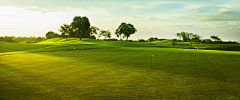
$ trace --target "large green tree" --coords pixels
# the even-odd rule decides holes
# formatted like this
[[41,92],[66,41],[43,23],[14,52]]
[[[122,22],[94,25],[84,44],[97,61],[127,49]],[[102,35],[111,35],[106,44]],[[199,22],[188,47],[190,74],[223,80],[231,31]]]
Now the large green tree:
[[135,27],[134,29],[134,26],[132,24],[123,22],[123,23],[120,24],[116,30],[115,34],[118,35],[116,36],[121,38],[122,33],[123,34],[123,38],[127,37],[126,38],[126,42],[132,33],[133,34],[137,31]]
[[86,35],[88,30],[90,26],[90,24],[89,19],[85,16],[83,17],[79,16],[75,16],[72,23],[71,24],[74,29],[78,31],[78,34],[81,41],[81,38],[85,36]]

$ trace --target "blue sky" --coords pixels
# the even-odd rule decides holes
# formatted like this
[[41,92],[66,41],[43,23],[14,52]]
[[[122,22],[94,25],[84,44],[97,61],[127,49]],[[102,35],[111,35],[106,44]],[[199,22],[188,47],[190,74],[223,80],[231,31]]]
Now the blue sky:
[[132,24],[136,27],[137,31],[134,35],[131,35],[130,39],[146,39],[150,37],[154,37],[170,39],[176,38],[175,34],[182,31],[194,33],[199,35],[206,39],[213,35],[217,35],[224,40],[232,40],[240,41],[240,0],[229,0],[225,1],[221,0],[20,0],[0,0],[0,36],[10,35],[11,36],[44,36],[49,31],[53,31],[60,34],[59,29],[62,24],[66,23],[70,24],[75,16],[88,16],[92,26],[95,26],[101,29],[109,29],[111,32],[113,37],[117,38],[114,33],[116,29],[121,22],[127,22]]

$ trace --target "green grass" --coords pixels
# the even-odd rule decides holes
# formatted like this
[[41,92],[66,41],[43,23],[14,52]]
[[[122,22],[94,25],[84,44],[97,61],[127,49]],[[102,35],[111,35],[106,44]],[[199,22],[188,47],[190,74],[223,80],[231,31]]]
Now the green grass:
[[[240,60],[240,55],[239,51],[200,50],[197,50],[197,57],[195,57],[195,50],[192,49],[172,48],[172,46],[156,44],[157,45],[146,45],[142,43],[117,41],[100,41],[88,39],[84,39],[80,42],[79,39],[70,38],[66,41],[63,37],[62,39],[52,39],[37,43],[31,44],[27,44],[5,43],[8,45],[1,45],[1,48],[7,48],[12,51],[1,51],[0,56],[0,99],[9,99],[13,100],[20,99],[27,99],[31,100],[40,99],[122,99],[158,99],[173,100],[212,99],[222,100],[231,99],[236,100],[240,99],[240,68],[239,64]],[[154,55],[153,62],[153,68],[151,68],[151,55]],[[40,46],[34,49],[28,48],[28,46]],[[74,52],[74,58],[72,48],[76,48]],[[165,42],[165,44],[169,44],[169,42]],[[0,42],[3,44],[6,42]]]

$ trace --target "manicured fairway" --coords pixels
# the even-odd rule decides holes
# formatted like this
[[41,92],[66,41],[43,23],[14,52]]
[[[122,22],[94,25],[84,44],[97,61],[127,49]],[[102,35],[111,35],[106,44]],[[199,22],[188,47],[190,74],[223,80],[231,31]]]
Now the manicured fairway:
[[[172,100],[211,99],[223,100],[230,99],[236,100],[240,99],[240,55],[239,51],[197,50],[197,55],[195,58],[195,50],[191,49],[173,48],[165,46],[146,45],[140,43],[99,41],[93,40],[88,40],[78,41],[78,39],[70,39],[66,42],[65,39],[54,39],[30,45],[42,45],[35,49],[29,49],[16,51],[16,49],[11,49],[11,52],[3,51],[0,55],[0,99],[10,99],[14,100],[19,99],[27,99],[31,100],[40,99],[117,99],[161,99]],[[153,63],[153,68],[151,68],[151,55],[154,54]],[[76,48],[74,52],[74,58],[72,48]],[[21,44],[10,44],[15,46]]]

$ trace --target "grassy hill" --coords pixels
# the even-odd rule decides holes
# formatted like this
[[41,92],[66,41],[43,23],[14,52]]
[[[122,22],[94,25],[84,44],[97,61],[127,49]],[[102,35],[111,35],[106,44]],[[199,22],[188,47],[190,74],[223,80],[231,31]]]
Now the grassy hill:
[[[195,49],[183,49],[182,45],[189,46],[189,44],[183,42],[173,47],[170,40],[160,41],[153,42],[153,45],[146,45],[146,43],[115,41],[102,41],[84,38],[80,42],[78,38],[70,38],[67,40],[63,38],[54,38],[42,42],[29,44],[21,43],[14,43],[0,42],[0,99],[32,99],[106,99],[165,99],[169,100],[176,99],[188,100],[195,99],[217,99],[222,100],[231,99],[240,100],[240,54],[238,49],[230,51],[216,50],[207,50],[206,48],[215,48],[224,47],[221,45],[208,45],[195,43],[192,45],[201,48],[196,51],[196,58],[195,56]],[[151,55],[155,55],[152,59],[152,69],[151,66]],[[228,45],[237,48],[238,45]],[[73,58],[73,48],[75,49]]]

